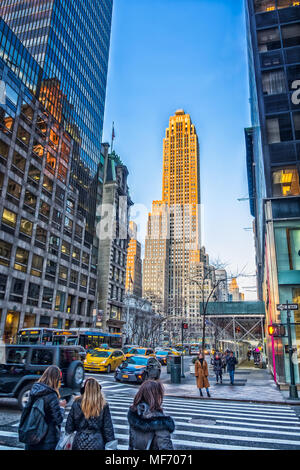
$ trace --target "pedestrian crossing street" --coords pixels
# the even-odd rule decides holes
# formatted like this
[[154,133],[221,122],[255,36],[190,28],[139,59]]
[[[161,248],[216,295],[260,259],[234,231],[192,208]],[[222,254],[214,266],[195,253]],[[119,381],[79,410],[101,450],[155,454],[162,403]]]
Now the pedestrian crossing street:
[[[300,422],[295,412],[290,406],[272,405],[217,401],[205,399],[189,399],[165,397],[164,402],[164,409],[165,413],[172,416],[176,424],[176,429],[172,436],[173,443],[176,450],[194,450],[198,449],[217,450],[265,450],[278,449],[285,450],[300,449]],[[127,413],[133,399],[126,394],[106,393],[106,397],[109,404],[114,425],[115,435],[119,442],[118,450],[128,450],[128,432]],[[22,449],[23,445],[18,442],[17,428],[18,422],[12,425],[0,428],[0,450],[9,449]],[[65,422],[68,413],[67,408]]]

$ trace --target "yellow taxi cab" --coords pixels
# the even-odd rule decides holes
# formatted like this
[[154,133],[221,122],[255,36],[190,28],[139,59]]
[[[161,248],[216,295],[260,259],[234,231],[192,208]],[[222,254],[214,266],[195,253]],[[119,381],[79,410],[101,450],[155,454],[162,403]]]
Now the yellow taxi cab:
[[169,351],[169,355],[170,354],[177,356],[180,356],[181,354],[180,352],[175,349],[170,349]]
[[126,358],[124,354],[121,350],[96,348],[88,353],[84,362],[84,367],[85,371],[94,372],[105,372],[109,373],[117,368]]
[[153,349],[151,348],[143,348],[139,347],[137,348],[133,348],[126,354],[126,358],[139,355],[144,356],[155,357],[155,353]]

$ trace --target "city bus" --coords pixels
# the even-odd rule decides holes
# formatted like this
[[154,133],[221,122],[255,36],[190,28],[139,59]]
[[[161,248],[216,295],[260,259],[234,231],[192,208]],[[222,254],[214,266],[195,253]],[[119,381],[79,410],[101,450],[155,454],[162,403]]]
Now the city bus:
[[19,330],[17,337],[17,344],[34,344],[53,345],[53,332],[57,330],[50,328],[38,327],[36,328],[26,328]]
[[17,344],[32,344],[55,345],[81,345],[87,350],[102,346],[119,349],[122,348],[122,333],[106,333],[99,330],[84,328],[74,328],[67,330],[36,327],[38,328],[26,328],[19,330]]

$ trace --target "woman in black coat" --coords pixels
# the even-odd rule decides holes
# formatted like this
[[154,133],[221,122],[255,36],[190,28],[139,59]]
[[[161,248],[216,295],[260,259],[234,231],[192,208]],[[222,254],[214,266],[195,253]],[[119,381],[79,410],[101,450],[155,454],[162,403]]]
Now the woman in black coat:
[[173,419],[169,416],[164,415],[161,405],[162,405],[164,391],[161,383],[153,380],[146,380],[141,386],[134,399],[134,403],[130,408],[128,414],[128,421],[130,426],[129,435],[129,450],[173,450],[173,446],[170,434],[174,432],[175,426]]
[[222,358],[220,354],[218,353],[216,353],[214,358],[213,365],[214,370],[216,377],[216,382],[218,383],[220,377],[220,382],[222,385],[222,369],[223,365],[222,362]]
[[29,401],[24,410],[23,413],[28,415],[34,402],[41,397],[44,402],[45,420],[48,426],[47,432],[44,438],[37,445],[31,445],[25,444],[25,450],[53,450],[55,449],[60,437],[60,427],[64,418],[64,409],[66,405],[66,400],[59,401],[59,390],[61,383],[61,370],[56,366],[50,366],[45,371],[41,377],[32,387],[30,394]]
[[89,378],[85,383],[82,396],[75,399],[67,419],[66,426],[66,433],[70,434],[76,431],[75,437],[73,443],[72,450],[104,450],[106,443],[115,440],[114,431],[109,406],[106,402],[101,390],[100,384],[93,378]]

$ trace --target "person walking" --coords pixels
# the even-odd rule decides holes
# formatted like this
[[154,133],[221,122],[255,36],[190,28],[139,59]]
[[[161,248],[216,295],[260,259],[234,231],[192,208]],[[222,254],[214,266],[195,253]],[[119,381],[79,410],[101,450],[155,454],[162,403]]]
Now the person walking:
[[229,373],[231,385],[235,384],[234,383],[234,378],[235,366],[238,362],[235,356],[234,355],[233,351],[230,351],[229,357],[227,359],[227,369]]
[[68,416],[65,429],[67,434],[76,433],[73,441],[72,450],[105,450],[105,443],[115,440],[114,430],[110,412],[109,406],[105,399],[101,389],[101,386],[97,380],[93,378],[88,378],[85,382],[81,390],[81,396],[75,398]]
[[42,398],[44,410],[44,420],[46,423],[46,428],[47,430],[45,435],[38,444],[29,444],[25,443],[25,450],[53,450],[55,449],[60,437],[60,428],[64,418],[66,400],[59,400],[60,396],[59,391],[61,384],[62,374],[60,369],[56,366],[49,366],[44,372],[40,378],[32,387],[30,393],[29,400],[21,415],[20,423],[19,434],[25,424],[27,418],[28,418],[34,404],[38,399]]
[[220,382],[222,385],[222,370],[223,366],[222,361],[221,354],[217,352],[214,359],[213,366],[214,371],[216,375],[216,382],[219,383],[219,379],[220,377]]
[[202,388],[206,388],[207,396],[209,397],[211,396],[209,390],[210,385],[208,379],[208,366],[206,361],[202,352],[200,352],[195,362],[195,375],[198,389],[199,389],[200,394],[201,398],[203,396],[202,392]]
[[249,349],[247,353],[248,361],[250,361],[251,357],[251,350]]
[[129,424],[129,450],[173,450],[173,446],[171,436],[175,429],[175,425],[174,421],[171,417],[164,414],[162,406],[164,394],[164,390],[162,385],[159,381],[149,380],[145,380],[140,387],[134,399],[133,404],[129,409],[127,417]]

